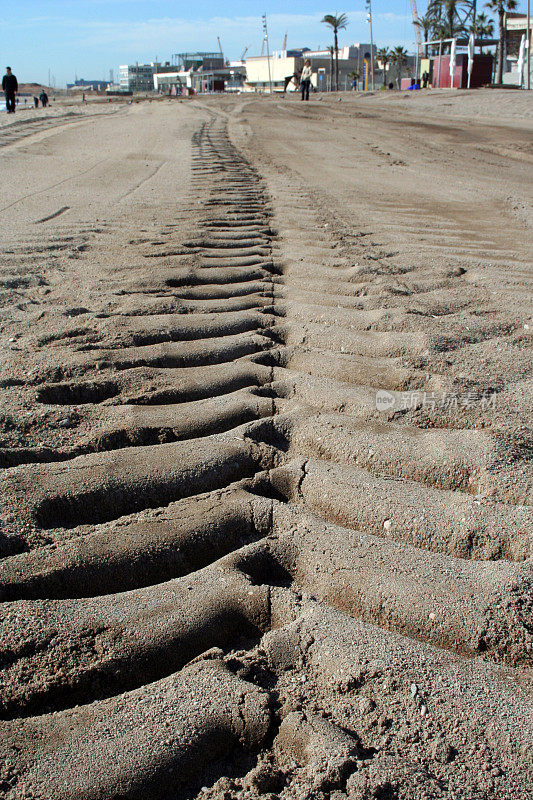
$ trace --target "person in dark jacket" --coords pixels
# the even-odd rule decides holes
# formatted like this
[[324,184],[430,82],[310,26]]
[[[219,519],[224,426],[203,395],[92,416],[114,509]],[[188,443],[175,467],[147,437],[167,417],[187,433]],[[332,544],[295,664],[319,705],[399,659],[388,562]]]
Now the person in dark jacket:
[[48,97],[47,93],[43,89],[39,96],[39,98],[43,107],[46,107],[48,104]]
[[15,113],[15,96],[18,91],[18,82],[16,76],[13,75],[10,67],[6,67],[6,73],[3,78],[2,83],[2,88],[5,94],[7,113]]
[[284,88],[283,93],[285,96],[287,89],[291,82],[293,82],[296,89],[298,88],[300,80],[301,71],[296,70],[292,75],[285,77],[284,82]]

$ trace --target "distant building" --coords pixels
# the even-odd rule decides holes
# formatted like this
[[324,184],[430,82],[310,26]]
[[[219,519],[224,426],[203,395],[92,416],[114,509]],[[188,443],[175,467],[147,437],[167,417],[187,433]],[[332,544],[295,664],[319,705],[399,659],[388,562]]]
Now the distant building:
[[[339,48],[338,53],[339,62],[342,60],[358,60],[363,61],[367,53],[370,54],[372,48],[370,43],[353,43],[355,44],[343,46]],[[304,53],[305,57],[310,59],[317,58],[329,58],[330,56],[329,50],[325,49],[315,51],[309,50]],[[376,55],[377,49],[375,44],[374,47],[374,56]]]
[[225,66],[224,56],[219,52],[187,52],[173,55],[174,62],[179,70],[188,71],[190,70],[197,71],[201,68],[204,71],[210,71],[222,68]]
[[245,68],[242,64],[226,64],[221,53],[199,52],[197,53],[183,53],[174,55],[174,64],[167,62],[156,71],[153,76],[153,88],[160,93],[169,94],[205,93],[240,90],[244,84]]
[[154,90],[154,75],[158,70],[161,65],[155,61],[150,64],[123,65],[119,66],[119,85],[121,91],[127,91],[135,93],[140,93],[149,92]]
[[101,80],[94,80],[76,79],[74,83],[68,84],[67,82],[67,90],[78,90],[82,91],[86,90],[91,91],[103,91],[107,89],[109,82]]
[[[246,75],[245,90],[258,92],[269,91],[269,83],[271,79],[274,93],[283,91],[285,78],[302,69],[305,59],[309,59],[313,70],[312,85],[320,91],[327,91],[335,81],[334,73],[335,65],[331,70],[331,57],[328,50],[319,50],[313,51],[308,48],[295,49],[297,50],[274,51],[269,60],[266,56],[251,57],[246,60]],[[350,73],[357,72],[362,77],[363,66],[366,55],[371,52],[371,45],[358,43],[339,48],[338,55],[339,81],[339,91],[351,88],[352,78]],[[377,49],[374,45],[374,57]]]

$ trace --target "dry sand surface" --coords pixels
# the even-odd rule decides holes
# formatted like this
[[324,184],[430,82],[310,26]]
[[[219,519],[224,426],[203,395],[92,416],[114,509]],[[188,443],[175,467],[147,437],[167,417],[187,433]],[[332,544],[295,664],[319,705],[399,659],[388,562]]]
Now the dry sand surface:
[[351,800],[527,800],[533,786],[531,665],[532,649],[531,315],[533,94],[481,91],[312,98],[211,98],[63,108],[2,121],[0,129],[2,242],[0,280],[1,417],[0,464],[0,795],[8,800],[182,799]]

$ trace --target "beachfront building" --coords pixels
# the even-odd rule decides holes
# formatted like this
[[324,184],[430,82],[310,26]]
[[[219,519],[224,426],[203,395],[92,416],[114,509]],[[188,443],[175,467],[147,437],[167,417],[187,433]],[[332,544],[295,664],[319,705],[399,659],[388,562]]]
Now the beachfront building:
[[[518,59],[521,41],[523,35],[527,35],[527,15],[518,13],[507,12],[505,19],[505,29],[506,33],[505,50],[505,69],[503,77],[504,84],[518,85],[520,81],[518,73]],[[530,35],[530,46],[529,51],[531,62],[530,71],[533,76],[533,54],[531,46],[533,37],[531,27],[533,23],[533,17],[530,17],[529,33]],[[527,61],[524,72],[527,77]]]
[[163,94],[182,94],[205,93],[229,91],[239,91],[244,84],[245,68],[243,62],[238,62],[227,64],[220,53],[183,53],[174,55],[172,65],[168,62],[153,75],[153,84],[156,91]]
[[186,52],[182,53],[174,54],[173,58],[173,62],[179,70],[186,71],[197,71],[201,70],[206,72],[222,68],[225,66],[224,56],[219,52]]
[[163,94],[191,94],[203,91],[224,91],[224,78],[216,75],[217,70],[224,70],[224,59],[220,52],[186,52],[174,54],[172,64],[165,64],[164,68],[154,73],[153,80],[155,90]]
[[[522,35],[527,35],[527,15],[507,11],[505,19],[506,39],[506,50],[508,56],[518,57]],[[533,16],[530,19],[530,41],[532,37],[531,25],[533,22]]]
[[[331,56],[328,50],[318,50],[312,51],[308,47],[295,50],[274,51],[269,59],[265,56],[248,57],[246,61],[246,75],[245,90],[255,92],[269,92],[270,81],[274,92],[283,92],[285,78],[302,69],[304,60],[309,58],[313,69],[312,84],[314,88],[320,91],[328,91],[334,82],[334,65],[332,75],[331,62]],[[371,44],[358,43],[340,48],[338,52],[339,80],[339,90],[351,89],[352,80],[351,73],[356,72],[362,77],[365,56],[370,55]],[[377,49],[374,45],[374,57]],[[292,84],[289,89],[293,88]]]
[[124,92],[141,93],[150,92],[154,90],[154,75],[159,69],[161,65],[157,62],[153,62],[148,64],[123,65],[119,66],[119,82],[120,90]]

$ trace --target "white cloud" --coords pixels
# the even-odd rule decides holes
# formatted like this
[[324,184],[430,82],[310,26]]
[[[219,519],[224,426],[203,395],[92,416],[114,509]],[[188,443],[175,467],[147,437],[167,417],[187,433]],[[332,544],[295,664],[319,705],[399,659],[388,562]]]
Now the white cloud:
[[[160,54],[193,49],[217,49],[217,36],[221,37],[222,42],[227,52],[249,45],[251,50],[260,48],[262,36],[260,16],[248,16],[232,17],[218,16],[205,20],[190,20],[169,16],[136,21],[78,20],[74,25],[72,20],[58,19],[52,22],[71,31],[65,35],[71,42],[85,47],[105,46],[142,52],[156,51]],[[269,14],[268,21],[270,38],[274,49],[280,45],[286,30],[289,35],[289,46],[316,46],[318,42],[324,44],[331,39],[331,30],[321,23],[323,13],[293,14]],[[365,11],[348,11],[349,27],[338,34],[342,43],[368,39],[368,30]],[[373,15],[377,35],[380,21],[388,26],[404,24],[408,17],[391,13]]]

